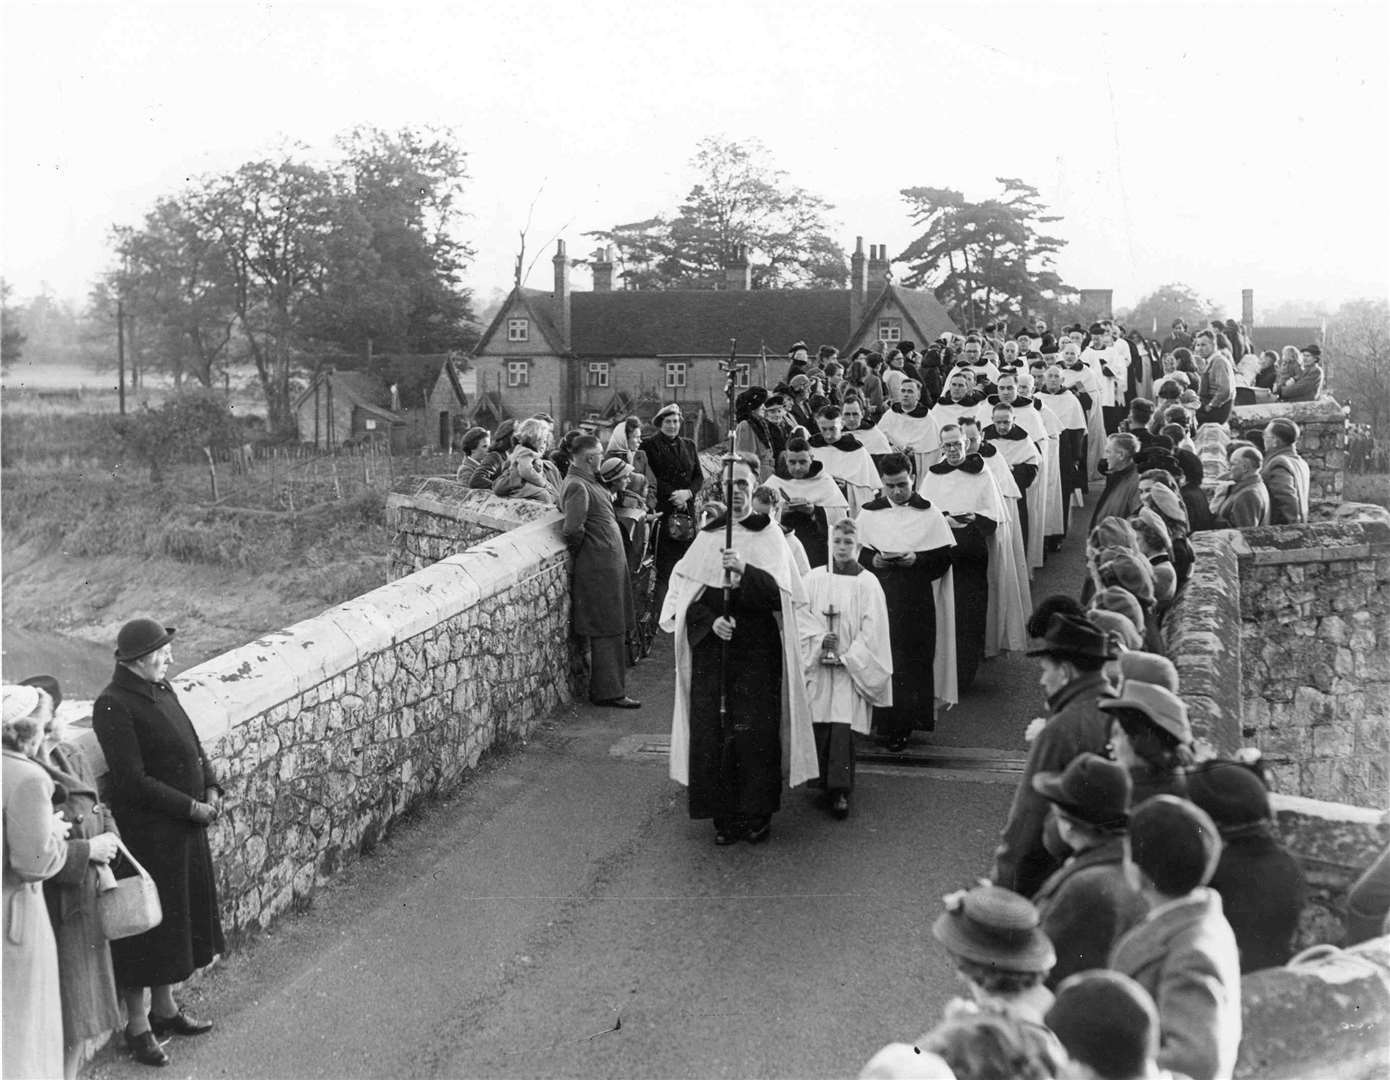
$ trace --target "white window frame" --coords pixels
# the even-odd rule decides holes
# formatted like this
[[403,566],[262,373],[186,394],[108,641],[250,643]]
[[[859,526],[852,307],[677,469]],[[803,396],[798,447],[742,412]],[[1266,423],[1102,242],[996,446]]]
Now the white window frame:
[[611,372],[611,363],[606,361],[590,361],[587,365],[586,383],[589,387],[606,388],[610,386]]
[[878,320],[878,341],[883,342],[900,342],[902,338],[902,322],[900,318],[885,317]]
[[665,388],[670,389],[680,389],[687,387],[689,363],[684,361],[667,361],[665,365]]
[[744,363],[736,365],[735,372],[735,389],[745,389],[751,386],[751,364]]
[[506,361],[507,388],[530,387],[530,373],[531,361],[527,359],[510,359]]
[[507,327],[507,341],[512,342],[529,342],[529,319],[524,317],[508,318]]

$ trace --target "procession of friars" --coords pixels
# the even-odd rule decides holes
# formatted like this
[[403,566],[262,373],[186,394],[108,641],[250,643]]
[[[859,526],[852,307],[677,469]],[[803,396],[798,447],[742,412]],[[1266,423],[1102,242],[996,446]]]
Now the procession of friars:
[[[848,816],[854,783],[855,738],[875,737],[888,752],[905,751],[915,731],[933,731],[940,710],[954,706],[987,658],[1026,649],[1031,575],[1064,534],[1071,507],[1081,503],[1091,423],[1078,396],[1094,383],[1097,415],[1109,399],[1087,361],[1064,353],[1062,362],[1083,364],[1091,383],[1051,364],[1038,387],[1032,375],[975,358],[967,349],[938,398],[925,399],[920,382],[889,370],[882,415],[857,397],[811,409],[754,386],[729,403],[737,422],[719,478],[705,477],[701,526],[670,571],[658,622],[675,640],[676,687],[669,774],[688,789],[690,817],[713,822],[716,844],[766,841],[785,786],[819,788],[826,810],[837,819]],[[782,409],[811,423],[781,424]]]

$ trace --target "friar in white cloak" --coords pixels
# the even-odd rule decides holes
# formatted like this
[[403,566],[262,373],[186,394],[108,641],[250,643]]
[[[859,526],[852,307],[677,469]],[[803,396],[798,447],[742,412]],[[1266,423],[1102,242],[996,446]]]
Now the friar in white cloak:
[[920,399],[921,387],[916,381],[908,380],[902,384],[902,402],[892,406],[879,421],[877,426],[895,451],[904,455],[913,464],[914,476],[919,478],[925,470],[939,455],[938,425],[932,409]]
[[1069,517],[1072,506],[1084,506],[1087,423],[1084,409],[1076,393],[1065,386],[1063,368],[1051,364],[1043,373],[1043,384],[1037,395],[1057,417],[1061,427],[1058,439],[1059,473],[1062,491],[1062,531],[1064,535],[1069,528]]
[[877,576],[887,599],[893,672],[892,705],[874,709],[874,723],[885,746],[892,751],[906,750],[913,729],[934,730],[937,702],[949,705],[958,701],[955,649],[954,600],[951,578],[952,531],[941,512],[915,492],[910,463],[901,453],[886,456],[880,470],[883,496],[864,505],[857,520],[862,545],[860,561]]
[[1076,506],[1084,505],[1084,493],[1091,479],[1099,476],[1098,464],[1104,453],[1106,435],[1100,403],[1100,378],[1082,359],[1080,347],[1076,341],[1068,340],[1060,344],[1059,361],[1064,373],[1063,384],[1076,394],[1085,412],[1087,423],[1084,459],[1082,499]]
[[808,694],[820,771],[819,779],[832,815],[841,819],[847,816],[854,780],[854,734],[870,734],[873,707],[891,707],[893,672],[887,606],[879,580],[859,562],[860,547],[856,520],[844,518],[833,527],[830,565],[813,569],[805,578],[809,610],[822,634],[804,658]]
[[1036,379],[1030,371],[1020,371],[1017,380],[1017,396],[1014,403],[1016,411],[1029,404],[1041,419],[1046,438],[1037,444],[1042,458],[1041,472],[1044,550],[1059,550],[1065,533],[1060,458],[1060,437],[1062,426],[1059,417],[1049,408],[1047,399],[1036,393]]
[[980,405],[985,402],[985,396],[974,389],[971,377],[967,372],[955,368],[948,377],[946,391],[930,408],[938,430],[949,424],[958,424],[963,415],[980,416]]
[[[965,454],[979,454],[985,462],[986,470],[994,480],[1004,514],[1000,526],[990,538],[989,597],[985,637],[985,658],[991,658],[1005,652],[1024,650],[1028,644],[1027,619],[1032,607],[1027,561],[1018,515],[1018,506],[1022,497],[1007,463],[994,444],[983,442],[981,424],[973,417],[962,418],[960,428],[965,437]],[[953,473],[954,480],[966,485],[965,496],[980,499],[981,512],[990,517],[988,492],[984,489],[973,491],[966,472]],[[966,499],[958,504],[954,496],[948,500],[953,505],[971,505]]]
[[1030,571],[1043,563],[1043,510],[1040,485],[1036,484],[1042,465],[1041,453],[1027,431],[1016,421],[1017,415],[1032,413],[1032,409],[1015,411],[1011,405],[1000,403],[992,409],[992,422],[983,429],[982,435],[985,442],[995,445],[1009,466],[1015,481],[1023,495],[1019,503],[1020,523]]
[[1095,374],[1099,383],[1099,403],[1105,435],[1114,434],[1118,429],[1127,409],[1126,398],[1130,352],[1126,343],[1112,341],[1110,329],[1105,323],[1095,322],[1089,328],[1089,341],[1080,358]]
[[844,433],[840,408],[832,404],[821,407],[814,416],[819,432],[810,438],[809,444],[816,459],[824,463],[827,471],[844,492],[850,517],[857,515],[860,506],[876,497],[879,483],[878,474],[868,450],[856,437]]
[[778,492],[781,502],[781,525],[795,535],[803,547],[810,567],[825,566],[829,560],[829,539],[831,527],[848,514],[848,502],[823,462],[816,459],[807,440],[798,436],[788,441],[777,473],[767,481],[767,486]]
[[[660,621],[660,628],[675,635],[676,681],[670,752],[670,776],[687,787],[692,819],[713,819],[716,844],[761,843],[769,837],[772,816],[780,807],[781,784],[799,785],[819,774],[801,657],[817,630],[808,613],[805,590],[782,530],[765,515],[751,514],[755,472],[742,460],[733,463],[733,545],[726,547],[726,524],[722,517],[704,527],[673,570]],[[723,588],[730,585],[728,615],[724,614]]]
[[879,426],[868,422],[867,417],[867,403],[852,390],[847,393],[841,407],[841,416],[844,433],[852,435],[865,446],[876,468],[882,457],[889,453],[893,452],[893,448]]

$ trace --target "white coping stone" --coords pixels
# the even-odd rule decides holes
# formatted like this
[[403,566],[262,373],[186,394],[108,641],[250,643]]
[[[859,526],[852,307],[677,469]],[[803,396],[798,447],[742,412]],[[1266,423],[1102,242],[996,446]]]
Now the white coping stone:
[[394,629],[389,619],[376,608],[362,603],[362,598],[358,597],[330,609],[324,617],[328,618],[346,634],[356,647],[360,659],[379,653],[389,648],[396,640]]
[[455,557],[451,556],[432,565],[431,569],[437,569],[438,576],[442,579],[438,589],[441,600],[441,619],[447,619],[456,616],[476,605],[484,597],[482,588],[469,572],[467,566],[456,561]]
[[282,654],[274,642],[266,640],[264,644],[255,642],[215,657],[187,671],[173,681],[182,703],[204,742],[215,741],[227,733],[232,726],[290,699],[306,685],[303,673]]
[[1270,793],[1271,806],[1274,812],[1292,812],[1307,817],[1352,824],[1379,826],[1387,822],[1387,813],[1383,810],[1308,798],[1286,794]]
[[398,642],[408,640],[434,627],[439,621],[439,600],[429,586],[429,567],[360,596],[356,602],[385,614],[393,628],[393,641]]
[[349,669],[363,659],[352,637],[325,613],[292,625],[267,637],[280,642],[282,654],[298,669],[304,672],[300,688],[308,687]]

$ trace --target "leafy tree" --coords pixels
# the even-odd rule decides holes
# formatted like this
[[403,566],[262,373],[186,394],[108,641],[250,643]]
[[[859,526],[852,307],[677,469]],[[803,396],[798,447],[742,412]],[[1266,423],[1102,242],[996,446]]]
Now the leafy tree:
[[215,453],[240,444],[245,438],[221,397],[209,391],[201,390],[171,396],[156,410],[146,404],[134,413],[117,421],[117,429],[127,450],[149,469],[151,482],[162,483],[169,468],[203,450]]
[[334,279],[325,292],[318,337],[354,354],[364,354],[369,339],[377,352],[433,353],[469,347],[478,339],[469,293],[461,284],[462,275],[475,251],[459,238],[462,215],[461,198],[467,178],[466,156],[449,133],[426,127],[389,132],[363,126],[338,139],[344,159],[339,169],[345,192],[370,229],[371,274]]
[[630,288],[722,288],[725,262],[734,248],[746,247],[753,288],[819,288],[843,286],[847,276],[846,254],[830,236],[825,214],[832,208],[824,200],[791,183],[786,172],[775,168],[765,147],[757,139],[740,142],[714,136],[701,140],[690,164],[698,179],[674,214],[662,215],[585,234],[616,247],[625,285]]
[[912,187],[900,192],[909,205],[913,225],[924,230],[895,260],[911,264],[904,285],[930,287],[960,326],[977,327],[1001,315],[1015,317],[1049,310],[1057,300],[1077,291],[1065,283],[1053,268],[1055,256],[1067,242],[1042,230],[1061,219],[1047,213],[1036,188],[1017,178],[995,178],[1002,190],[999,196],[978,202],[968,201],[961,192],[950,188]]
[[1126,325],[1147,334],[1152,334],[1156,322],[1160,340],[1168,334],[1175,319],[1182,318],[1192,330],[1203,327],[1213,319],[1224,318],[1223,308],[1202,296],[1193,288],[1182,283],[1171,283],[1162,286],[1143,297],[1127,312],[1123,313],[1122,318]]
[[16,311],[8,302],[13,288],[0,278],[0,367],[6,370],[21,358],[23,346],[27,337],[21,330],[16,318]]
[[1376,437],[1390,437],[1390,306],[1385,299],[1361,299],[1343,303],[1328,324],[1326,348],[1328,375],[1331,391],[1336,398],[1351,407],[1353,419],[1369,424]]

